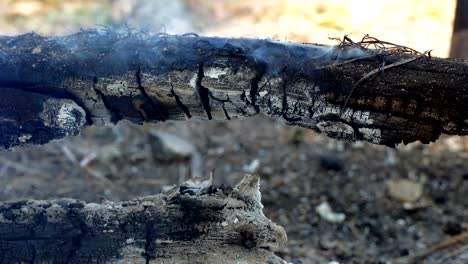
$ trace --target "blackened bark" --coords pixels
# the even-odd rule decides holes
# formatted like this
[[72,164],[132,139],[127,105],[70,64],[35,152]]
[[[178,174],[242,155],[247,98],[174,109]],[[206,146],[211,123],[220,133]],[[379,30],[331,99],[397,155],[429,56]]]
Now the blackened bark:
[[255,175],[247,175],[234,189],[213,187],[209,182],[188,182],[165,193],[125,202],[107,202],[99,204],[70,199],[43,201],[30,200],[11,202],[0,202],[0,264],[19,263],[214,263],[284,263],[272,253],[287,240],[284,230],[263,216],[259,190],[259,178]]
[[[258,39],[237,39],[157,34],[103,32],[95,30],[86,30],[73,35],[62,37],[42,37],[33,33],[14,37],[0,37],[0,146],[7,148],[20,145],[42,143],[69,135],[77,134],[81,128],[92,124],[101,125],[125,119],[138,123],[194,118],[208,120],[228,120],[248,117],[262,112],[290,124],[309,128],[343,140],[364,140],[388,146],[420,140],[423,144],[436,140],[441,133],[467,135],[468,129],[468,64],[464,61],[398,53],[384,53],[351,46],[329,46],[289,43]],[[397,62],[401,65],[380,71],[360,82],[363,76],[382,67],[383,61],[387,66]]]

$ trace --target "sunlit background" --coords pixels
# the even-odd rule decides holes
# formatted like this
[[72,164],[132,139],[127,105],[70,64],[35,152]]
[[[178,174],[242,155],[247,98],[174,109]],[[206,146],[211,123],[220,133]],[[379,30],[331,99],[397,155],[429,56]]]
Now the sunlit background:
[[169,1],[119,0],[0,0],[0,34],[17,34],[22,32],[35,31],[46,35],[71,33],[82,27],[90,27],[98,25],[108,26],[125,23],[154,32],[163,31],[170,33],[198,32],[209,35],[267,37],[283,40],[330,43],[329,37],[335,37],[347,34],[355,38],[359,38],[366,34],[423,50],[432,49],[435,55],[444,56],[448,54],[455,3],[455,0],[382,0],[378,1],[366,0],[281,0],[249,1],[221,0],[217,1],[205,0],[173,0]]

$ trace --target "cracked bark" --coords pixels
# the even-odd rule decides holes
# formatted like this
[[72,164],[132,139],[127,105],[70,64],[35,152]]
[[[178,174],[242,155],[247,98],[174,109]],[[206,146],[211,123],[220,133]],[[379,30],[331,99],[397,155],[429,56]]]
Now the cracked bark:
[[189,120],[192,116],[191,116],[189,108],[185,105],[183,103],[180,98],[175,92],[172,85],[171,86],[171,93],[173,96],[176,102],[176,103],[179,107],[184,113]]
[[196,88],[198,93],[199,99],[204,109],[207,116],[208,120],[211,120],[213,118],[211,113],[210,98],[210,90],[202,85],[202,81],[205,76],[204,75],[203,64],[200,64],[198,68],[198,72],[196,80]]
[[286,241],[286,235],[283,229],[272,222],[263,215],[259,189],[259,178],[255,175],[247,175],[234,189],[217,187],[204,184],[183,184],[165,193],[124,202],[87,203],[79,200],[67,199],[44,201],[33,200],[10,202],[0,202],[0,263],[4,264],[30,262],[29,263],[207,263],[285,263],[273,255],[273,251]]
[[[77,134],[84,126],[114,123],[124,118],[136,123],[170,120],[184,120],[188,118],[218,120],[246,118],[261,112],[283,121],[287,124],[309,128],[343,140],[364,140],[389,146],[416,141],[426,143],[436,140],[442,133],[468,135],[468,65],[465,61],[423,57],[399,66],[388,69],[360,82],[343,108],[353,86],[366,74],[381,67],[382,56],[375,56],[376,50],[364,50],[353,47],[333,47],[320,45],[278,42],[269,40],[200,37],[195,35],[173,36],[162,34],[118,33],[110,31],[85,30],[75,34],[62,37],[42,37],[32,33],[14,37],[0,37],[0,87],[2,94],[0,101],[0,147],[7,148],[28,144],[42,144],[54,139]],[[414,55],[402,54],[384,54],[386,65],[412,59]]]

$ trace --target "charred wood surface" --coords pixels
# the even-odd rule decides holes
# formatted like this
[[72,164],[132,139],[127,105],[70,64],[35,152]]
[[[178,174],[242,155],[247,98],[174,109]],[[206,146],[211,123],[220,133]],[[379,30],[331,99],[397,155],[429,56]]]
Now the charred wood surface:
[[86,203],[78,200],[66,199],[43,201],[30,200],[0,203],[0,264],[16,263],[268,263],[284,263],[273,255],[273,251],[286,241],[286,235],[283,229],[272,222],[263,215],[259,189],[259,178],[255,175],[247,175],[234,189],[213,187],[209,182],[187,182],[165,193],[125,202]]
[[[426,143],[436,140],[441,133],[464,135],[468,133],[468,66],[465,61],[397,53],[387,54],[352,46],[328,46],[281,42],[259,39],[239,39],[200,37],[196,35],[174,36],[162,34],[151,35],[140,33],[116,33],[111,31],[85,30],[76,34],[62,37],[42,37],[33,33],[12,37],[0,37],[0,146],[6,148],[27,144],[40,144],[69,135],[75,135],[85,126],[115,123],[123,119],[138,123],[188,119],[225,120],[244,118],[263,112],[288,124],[309,128],[343,140],[362,140],[390,146],[403,142],[419,141]],[[369,78],[361,78],[374,71]]]

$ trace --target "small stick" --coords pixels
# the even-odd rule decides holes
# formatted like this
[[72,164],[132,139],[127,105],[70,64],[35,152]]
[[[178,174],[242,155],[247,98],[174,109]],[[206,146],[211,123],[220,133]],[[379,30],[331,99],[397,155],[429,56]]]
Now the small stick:
[[336,62],[332,64],[316,68],[318,69],[322,69],[331,67],[335,67],[340,66],[354,62],[360,60],[371,58],[376,56],[379,54],[372,54],[370,55],[347,60],[337,63]]
[[468,240],[468,232],[465,232],[458,235],[451,237],[450,237],[435,245],[429,248],[416,253],[415,254],[411,256],[398,259],[397,259],[396,263],[413,263],[420,259],[429,255],[439,250],[441,250],[455,245],[456,244],[463,242]]
[[344,104],[340,111],[340,116],[341,116],[349,101],[355,89],[363,82],[378,73],[387,69],[403,65],[421,58],[425,56],[425,54],[421,54],[421,55],[403,60],[399,61],[383,67],[380,67],[371,71],[365,75],[354,84],[345,100]]

